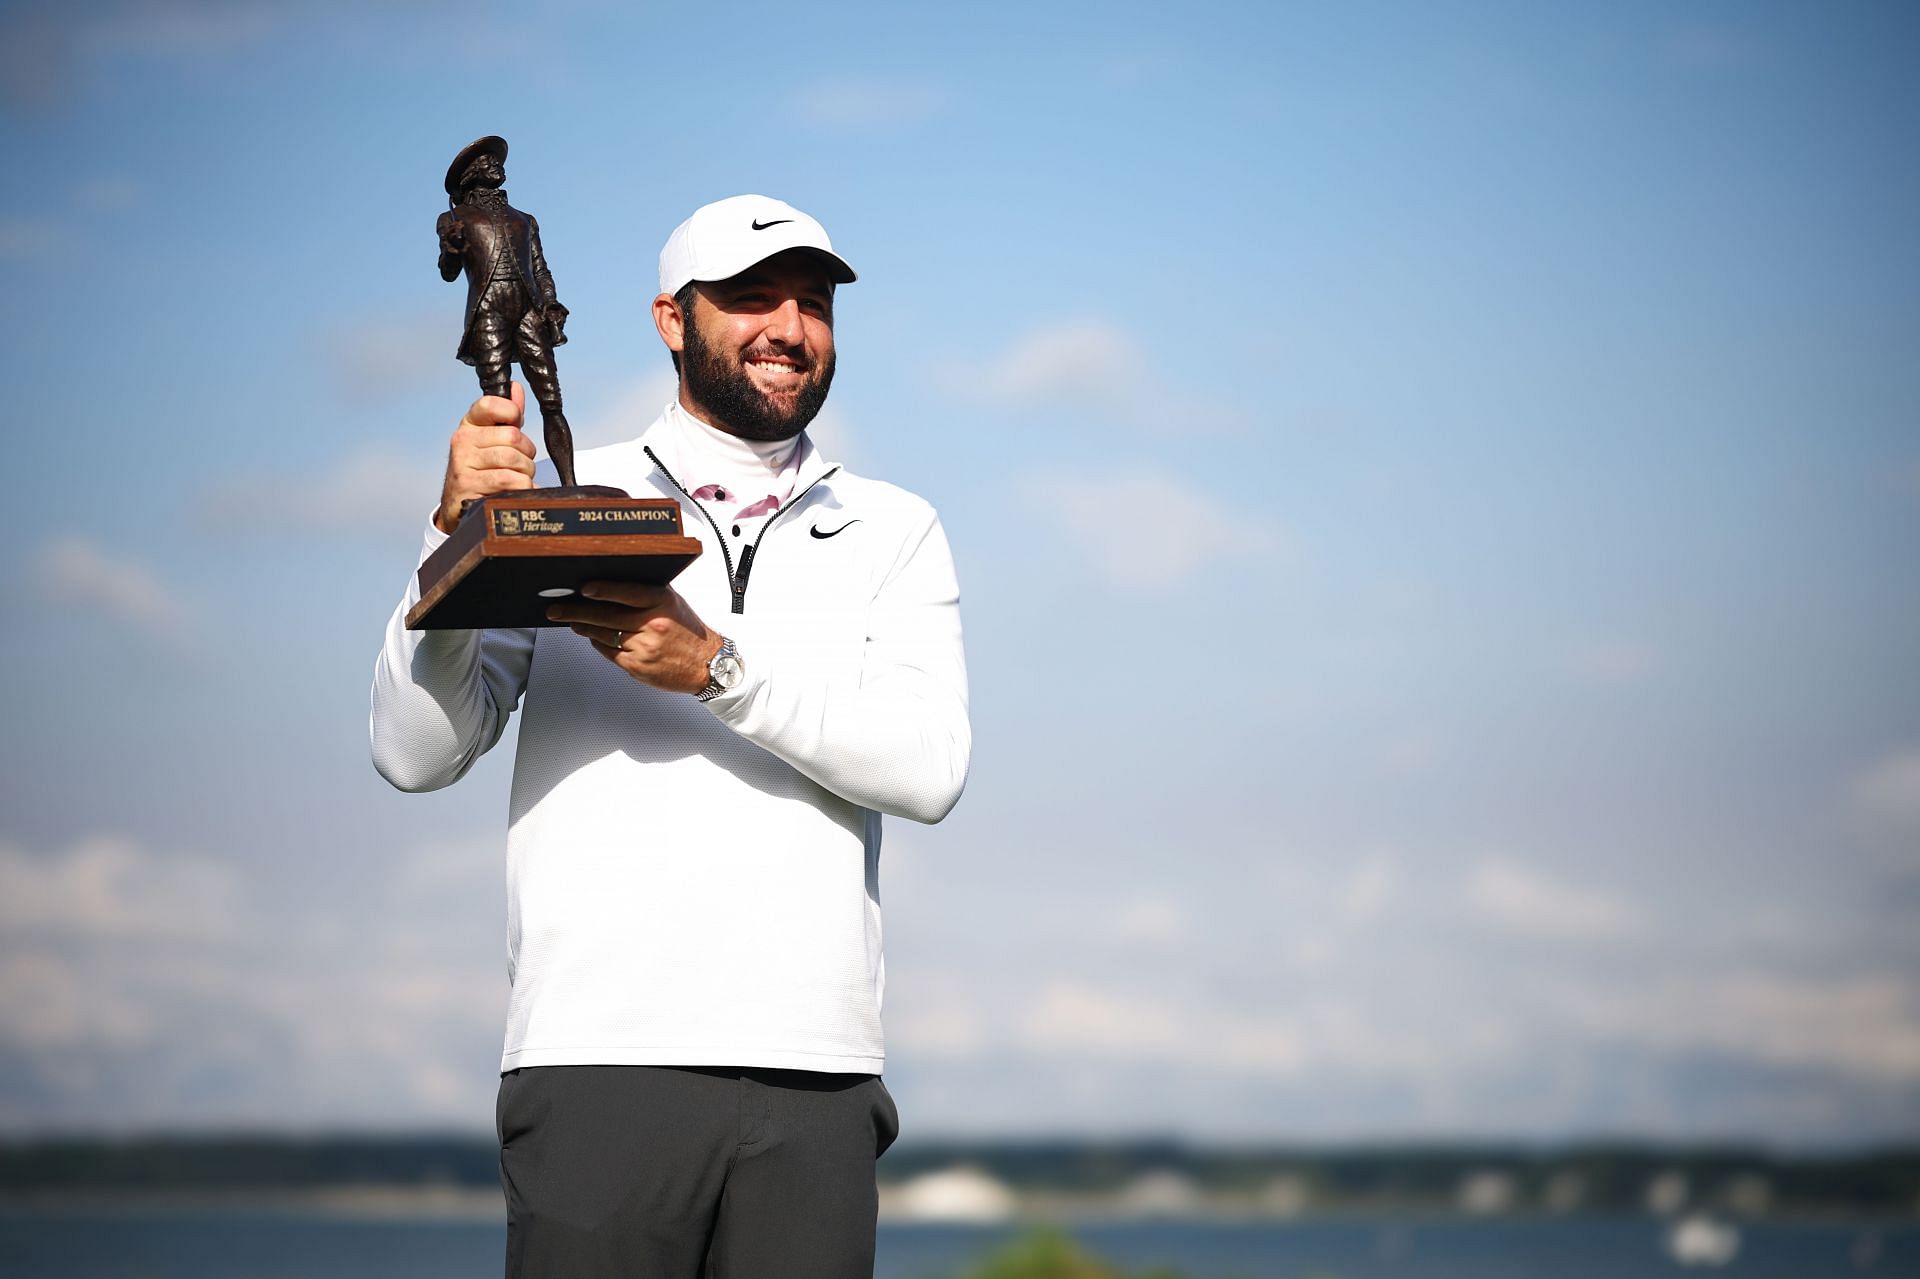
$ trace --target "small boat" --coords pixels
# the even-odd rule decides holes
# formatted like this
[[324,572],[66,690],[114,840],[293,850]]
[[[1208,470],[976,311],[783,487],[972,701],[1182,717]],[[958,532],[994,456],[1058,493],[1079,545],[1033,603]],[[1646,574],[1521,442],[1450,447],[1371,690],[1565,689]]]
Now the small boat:
[[1679,1264],[1690,1267],[1716,1267],[1728,1265],[1739,1252],[1741,1237],[1737,1226],[1697,1213],[1684,1216],[1674,1223],[1666,1236],[1666,1249],[1670,1257]]

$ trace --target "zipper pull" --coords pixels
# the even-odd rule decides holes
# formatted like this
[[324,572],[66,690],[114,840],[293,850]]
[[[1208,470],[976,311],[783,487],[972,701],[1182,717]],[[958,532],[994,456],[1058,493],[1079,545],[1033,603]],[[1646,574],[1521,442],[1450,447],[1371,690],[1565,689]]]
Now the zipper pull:
[[757,547],[754,543],[742,548],[737,568],[731,582],[732,596],[732,612],[737,614],[744,613],[744,600],[747,589],[750,570]]

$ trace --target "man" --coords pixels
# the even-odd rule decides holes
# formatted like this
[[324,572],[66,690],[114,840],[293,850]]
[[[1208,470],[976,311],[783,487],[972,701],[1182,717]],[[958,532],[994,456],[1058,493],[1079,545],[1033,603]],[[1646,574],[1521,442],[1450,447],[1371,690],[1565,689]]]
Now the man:
[[438,268],[444,281],[451,282],[464,271],[468,281],[465,321],[457,358],[476,368],[483,394],[501,398],[509,395],[510,365],[518,360],[541,408],[546,440],[562,485],[575,484],[573,450],[552,351],[565,342],[564,325],[569,310],[560,303],[541,246],[536,219],[510,205],[503,188],[507,142],[491,134],[464,147],[449,166],[444,183],[451,208],[439,216],[436,227],[439,243]]
[[[564,629],[406,632],[401,619],[419,594],[414,581],[393,617],[375,671],[371,730],[376,767],[402,790],[445,787],[496,741],[524,697],[508,838],[510,1005],[498,1115],[509,1216],[508,1275],[840,1279],[871,1274],[875,1200],[873,1162],[898,1131],[883,1083],[881,921],[877,888],[881,814],[938,822],[963,789],[971,745],[955,576],[939,518],[921,498],[829,463],[804,433],[833,379],[835,288],[856,278],[816,221],[781,201],[744,195],[703,207],[673,232],[662,252],[653,320],[679,371],[678,397],[638,439],[579,455],[586,480],[679,500],[706,550],[670,588],[599,582],[551,610]],[[457,427],[426,552],[441,544],[467,498],[531,485],[535,470],[518,386],[510,398],[481,397]]]

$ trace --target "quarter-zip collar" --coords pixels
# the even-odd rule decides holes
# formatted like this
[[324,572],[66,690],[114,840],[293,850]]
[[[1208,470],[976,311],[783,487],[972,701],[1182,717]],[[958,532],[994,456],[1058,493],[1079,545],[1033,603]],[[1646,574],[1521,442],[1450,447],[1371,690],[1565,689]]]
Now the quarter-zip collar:
[[767,517],[755,538],[735,557],[711,513],[684,488],[685,478],[677,475],[662,454],[671,454],[674,428],[664,413],[640,438],[641,447],[667,493],[700,513],[721,551],[729,583],[732,613],[743,614],[753,565],[768,531],[801,506],[814,488],[841,468],[826,461],[804,436],[799,439],[800,459],[792,497],[777,511]]
[[687,410],[677,400],[669,403],[661,416],[661,447],[655,449],[680,480],[694,488],[716,481],[738,491],[748,502],[770,492],[783,501],[791,494],[798,465],[810,445],[804,432],[788,440],[767,442],[742,439],[714,427]]
[[[681,455],[673,423],[668,421],[669,415],[686,412],[674,400],[638,438],[652,466],[672,477],[667,487],[677,491],[680,481],[696,486],[702,481],[686,472],[686,460]],[[814,443],[810,434],[803,431],[794,441],[800,459],[794,472],[793,497],[785,506],[795,505],[803,492],[840,466],[826,459]],[[689,425],[697,429],[713,431],[688,415]],[[669,496],[686,497],[687,490],[669,492]]]

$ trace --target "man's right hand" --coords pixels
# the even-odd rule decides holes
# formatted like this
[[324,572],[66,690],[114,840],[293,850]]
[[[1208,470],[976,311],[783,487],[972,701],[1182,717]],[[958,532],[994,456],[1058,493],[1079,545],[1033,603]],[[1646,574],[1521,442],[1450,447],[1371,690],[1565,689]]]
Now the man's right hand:
[[457,525],[463,505],[470,500],[497,493],[532,488],[536,451],[531,439],[521,430],[525,415],[525,392],[519,381],[511,384],[511,398],[484,395],[473,403],[453,434],[440,505],[433,520],[442,533],[451,533]]

